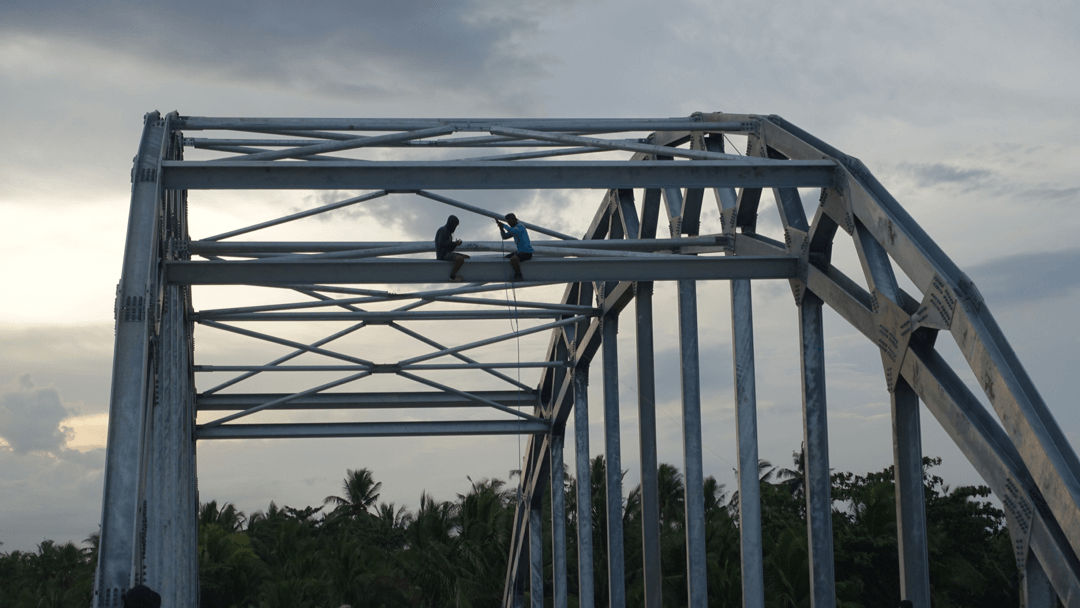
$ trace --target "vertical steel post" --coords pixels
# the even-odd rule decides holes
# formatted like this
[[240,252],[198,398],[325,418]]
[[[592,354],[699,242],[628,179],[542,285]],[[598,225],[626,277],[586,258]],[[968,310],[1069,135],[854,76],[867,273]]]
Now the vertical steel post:
[[588,401],[588,366],[575,367],[573,378],[574,396],[575,459],[577,483],[576,492],[578,556],[578,600],[580,608],[594,608],[593,528],[592,515]]
[[809,554],[811,601],[812,608],[835,608],[835,582],[831,506],[831,484],[829,467],[822,303],[814,294],[806,293],[799,305],[800,324],[804,433],[804,479],[807,507],[807,523]]
[[[918,396],[903,377],[898,377],[891,391],[891,402],[894,466],[894,479],[901,595],[916,606],[930,606],[930,596],[925,509],[922,475],[922,454]],[[901,295],[888,253],[861,221],[855,221],[855,241],[862,265],[875,296],[891,303],[901,301]]]
[[529,538],[530,568],[530,605],[534,608],[544,608],[543,534],[542,529],[542,512],[541,501],[538,496],[529,507]]
[[902,376],[897,382],[892,394],[892,415],[895,493],[901,590],[902,599],[910,600],[915,607],[930,607],[930,591],[928,567],[928,553],[922,463],[921,434],[918,396]]
[[603,362],[606,481],[607,544],[609,605],[614,608],[622,608],[625,604],[624,548],[622,517],[621,451],[619,417],[619,385],[617,353],[618,318],[614,315],[607,315],[602,318],[602,340]]
[[[1033,553],[1029,549],[1023,571],[1023,577],[1021,586],[1022,604],[1025,608],[1053,608],[1059,605],[1057,595],[1045,571]],[[1069,607],[1075,604],[1068,602]]]
[[655,383],[653,329],[653,282],[638,282],[636,286],[635,304],[636,320],[638,399],[641,483],[641,502],[643,569],[646,608],[658,608],[662,605],[660,548],[659,535],[658,464],[656,441],[655,406]]
[[740,547],[743,606],[747,608],[764,608],[763,558],[756,403],[756,383],[751,285],[750,280],[733,280],[731,284],[732,341],[736,406],[739,492]]
[[101,608],[120,607],[122,593],[132,585],[142,562],[141,505],[143,496],[144,436],[153,384],[151,345],[157,313],[158,255],[160,204],[160,163],[166,135],[166,122],[155,112],[147,114],[139,150],[132,172],[133,183],[123,267],[116,303],[116,330],[99,551],[93,605]]
[[688,602],[689,606],[704,607],[708,604],[707,588],[703,475],[702,464],[702,444],[696,286],[694,281],[680,280],[678,284],[678,298],[680,337],[685,483],[685,500]]
[[567,606],[566,528],[564,481],[564,459],[563,455],[564,439],[564,429],[551,433],[550,466],[551,525],[553,569],[552,577],[554,606],[558,608]]
[[152,411],[146,482],[146,530],[145,583],[161,595],[164,604],[179,606],[198,604],[197,531],[197,490],[195,486],[194,395],[191,373],[191,356],[185,319],[186,300],[180,286],[168,286],[166,290],[159,343],[158,372],[158,395]]

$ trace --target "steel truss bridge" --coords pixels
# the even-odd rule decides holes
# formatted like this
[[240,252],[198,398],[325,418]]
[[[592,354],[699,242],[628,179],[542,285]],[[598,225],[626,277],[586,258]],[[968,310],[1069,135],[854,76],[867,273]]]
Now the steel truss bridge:
[[[620,313],[633,301],[636,355],[646,606],[660,606],[653,291],[670,284],[676,293],[684,458],[687,592],[693,606],[707,605],[702,456],[702,405],[697,292],[699,281],[729,281],[744,606],[764,603],[751,280],[787,279],[798,315],[810,581],[814,608],[835,606],[823,327],[823,307],[830,307],[878,348],[891,404],[901,590],[914,606],[929,606],[930,589],[921,461],[920,402],[933,415],[1004,505],[1027,606],[1080,605],[1080,463],[973,285],[860,162],[776,116],[711,113],[668,119],[362,119],[194,117],[148,113],[133,171],[129,228],[116,305],[116,340],[95,607],[120,606],[122,591],[141,581],[160,591],[167,606],[194,606],[198,602],[196,443],[213,439],[513,435],[527,438],[504,592],[504,605],[567,605],[566,517],[563,496],[565,431],[571,418],[576,457],[579,606],[593,606],[595,577],[607,577],[611,606],[625,604],[617,340]],[[537,247],[522,282],[512,283],[502,241],[467,242],[463,283],[448,283],[448,262],[433,260],[433,242],[252,240],[308,217],[374,205],[436,204],[477,222],[514,210],[490,203],[492,190],[507,200],[552,196],[565,203],[523,216]],[[280,190],[316,192],[307,208],[192,240],[189,231],[189,203],[214,211],[236,196],[271,196]],[[604,388],[591,409],[603,411],[608,572],[592,572],[588,371],[599,352]],[[581,196],[593,197],[588,227],[571,236],[555,229]],[[197,358],[195,332],[201,344],[230,339],[246,344],[230,362]],[[843,273],[832,258],[836,239],[851,239],[861,272]],[[934,345],[942,333],[954,341],[970,370],[955,369]],[[716,202],[721,231],[702,235],[702,210]],[[374,212],[353,233],[385,235]],[[552,569],[543,568],[543,527],[550,526]],[[209,233],[231,216],[219,214],[196,232]],[[550,492],[551,520],[542,522],[542,498]],[[783,240],[759,231],[772,221]]]

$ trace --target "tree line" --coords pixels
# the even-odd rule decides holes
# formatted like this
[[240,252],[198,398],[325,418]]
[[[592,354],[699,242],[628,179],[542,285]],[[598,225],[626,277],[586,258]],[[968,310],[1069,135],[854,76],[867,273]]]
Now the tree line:
[[[198,553],[201,607],[283,607],[500,606],[517,492],[500,479],[471,480],[467,491],[443,502],[423,492],[415,510],[379,500],[382,485],[368,468],[348,470],[339,495],[328,496],[322,505],[297,508],[270,503],[267,509],[247,515],[228,503],[206,502],[199,510]],[[987,500],[990,490],[984,486],[949,487],[933,470],[941,460],[925,458],[924,477],[933,606],[1019,606],[1017,571],[1003,512]],[[898,605],[899,587],[892,467],[863,475],[841,472],[831,475],[837,604],[842,607]],[[760,462],[766,606],[789,608],[810,606],[802,456],[796,451],[791,469]],[[87,607],[91,598],[97,549],[96,534],[80,546],[43,541],[34,552],[0,553],[0,607]],[[738,497],[710,476],[704,483],[709,606],[741,605],[738,512]],[[663,606],[687,605],[683,477],[676,467],[663,463],[658,470]],[[627,605],[640,606],[644,601],[641,531],[641,492],[638,486],[625,499],[623,512]],[[595,602],[599,607],[608,603],[604,457],[600,455],[591,461]],[[566,475],[568,589],[570,606],[577,606],[576,480]],[[551,568],[550,542],[544,545],[545,571]],[[546,500],[545,527],[551,522]],[[550,585],[544,597],[551,604]]]

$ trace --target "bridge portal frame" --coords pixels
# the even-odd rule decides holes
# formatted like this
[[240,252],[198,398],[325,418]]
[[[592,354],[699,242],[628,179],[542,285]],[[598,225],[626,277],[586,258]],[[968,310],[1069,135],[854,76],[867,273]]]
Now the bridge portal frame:
[[[567,602],[563,447],[566,422],[574,414],[578,485],[579,605],[594,605],[588,459],[588,372],[595,354],[602,353],[610,605],[625,603],[622,552],[617,330],[621,310],[635,302],[646,606],[660,606],[651,299],[655,281],[677,281],[686,491],[688,597],[693,606],[707,605],[701,459],[701,402],[695,281],[729,280],[731,293],[744,606],[763,606],[751,279],[789,279],[799,319],[811,591],[814,608],[835,606],[822,312],[828,305],[878,347],[891,397],[901,589],[916,606],[930,605],[922,479],[919,401],[927,407],[1005,506],[1028,605],[1080,605],[1080,464],[971,282],[860,163],[776,116],[712,113],[672,119],[267,119],[189,117],[150,113],[133,169],[128,235],[116,309],[116,341],[95,606],[119,606],[121,592],[139,581],[157,587],[171,606],[197,603],[195,443],[202,438],[392,436],[507,433],[528,435],[504,592],[505,606],[520,605],[528,580],[532,605],[540,607],[547,584],[558,607]],[[580,240],[536,224],[529,229],[559,240],[538,242],[540,256],[528,264],[530,285],[566,283],[562,299],[528,308],[537,325],[450,348],[401,324],[408,320],[499,318],[478,300],[508,283],[507,265],[497,260],[471,260],[469,286],[417,290],[395,311],[370,312],[359,306],[400,300],[402,295],[345,286],[368,283],[430,284],[444,281],[445,263],[391,257],[431,251],[431,244],[233,242],[235,236],[380,197],[406,193],[491,218],[496,213],[432,190],[586,188],[605,192],[591,223]],[[194,361],[194,326],[222,329],[337,359],[320,370],[348,374],[335,381],[288,394],[252,394],[196,389],[197,372],[234,371],[238,380],[287,367],[283,361],[213,370]],[[195,241],[188,234],[186,203],[189,189],[373,189],[360,196]],[[322,348],[338,334],[306,344],[236,326],[237,321],[275,321],[382,323],[430,345],[432,353],[386,365]],[[373,423],[235,423],[236,418],[287,408],[450,407],[464,403],[489,407],[511,419]],[[190,290],[203,284],[272,286],[304,293],[316,303],[195,311]],[[420,376],[444,356],[515,385],[500,369],[541,368],[539,384],[506,391],[467,390]],[[476,345],[550,332],[548,351],[540,362],[479,363],[462,353]],[[437,390],[388,394],[332,392],[335,386],[389,372]],[[496,154],[423,162],[356,159],[347,154],[375,150],[497,150]],[[942,331],[952,335],[998,418],[988,411],[934,346]],[[854,244],[864,275],[850,278],[831,264],[833,240],[846,233]],[[782,242],[757,234],[758,210],[771,189],[785,236]],[[541,499],[551,492],[553,572],[543,573]],[[712,192],[723,223],[723,234],[699,235],[705,191]],[[433,300],[478,305],[476,311],[413,312]],[[800,188],[821,190],[817,209],[808,215]],[[185,160],[184,150],[211,150],[226,155],[212,160]],[[631,154],[628,160],[566,160],[613,151]],[[728,134],[747,138],[746,154],[726,150]],[[197,413],[234,412],[197,425]],[[895,272],[904,273],[918,293],[902,290]],[[667,219],[671,239],[656,237],[661,218]],[[497,244],[477,243],[472,251],[498,251]],[[187,135],[202,131],[229,135],[205,138]]]

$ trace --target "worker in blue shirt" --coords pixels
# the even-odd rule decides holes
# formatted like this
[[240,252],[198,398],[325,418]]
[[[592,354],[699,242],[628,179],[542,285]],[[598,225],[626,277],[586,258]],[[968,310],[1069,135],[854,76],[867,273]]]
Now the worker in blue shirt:
[[533,250],[529,236],[525,226],[521,224],[512,212],[504,216],[506,224],[494,219],[499,228],[502,239],[514,238],[516,251],[504,256],[509,259],[514,271],[514,280],[519,281],[523,279],[521,271],[521,263],[532,258]]

